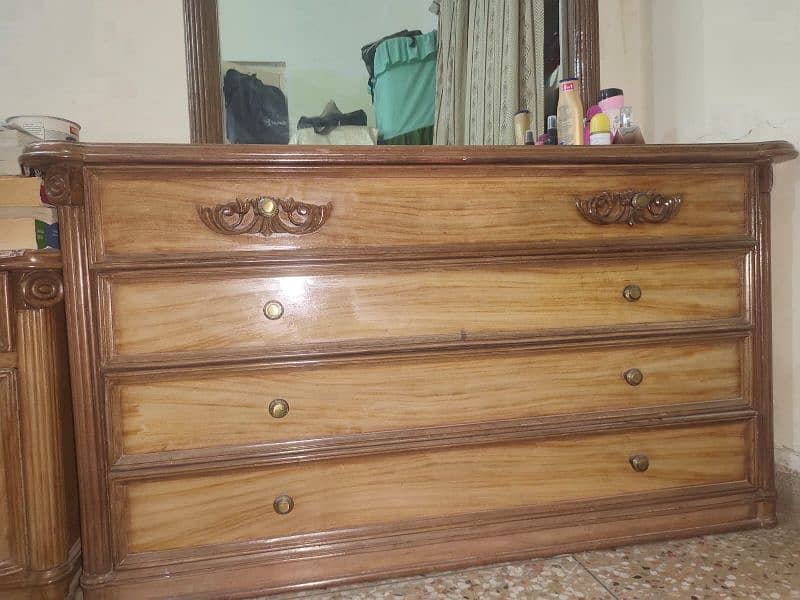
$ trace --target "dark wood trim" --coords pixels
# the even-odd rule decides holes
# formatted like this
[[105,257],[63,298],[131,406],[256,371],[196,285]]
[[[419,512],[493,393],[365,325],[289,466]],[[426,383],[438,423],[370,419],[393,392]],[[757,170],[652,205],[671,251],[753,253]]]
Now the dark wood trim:
[[[28,170],[40,170],[55,163],[61,165],[64,161],[79,162],[86,166],[99,165],[103,168],[123,165],[171,167],[179,166],[238,167],[227,172],[230,176],[257,165],[272,167],[316,166],[329,168],[345,166],[476,165],[500,166],[507,165],[651,165],[699,165],[750,163],[762,161],[782,162],[798,157],[798,152],[791,143],[784,140],[752,143],[578,146],[314,146],[276,145],[213,145],[197,146],[186,144],[96,144],[53,142],[40,142],[28,145],[20,159]],[[82,202],[83,189],[76,189],[70,202],[74,205]]]
[[183,0],[184,20],[190,127],[190,138],[192,143],[223,143],[222,110],[217,0]]
[[22,254],[0,257],[0,270],[6,271],[23,271],[43,269],[61,269],[62,265],[60,251],[56,250],[26,250]]
[[[218,12],[217,0],[183,0],[191,143],[224,143],[223,110],[221,95],[221,61],[219,47]],[[596,103],[599,90],[599,43],[598,0],[568,0],[566,14],[569,53],[566,57],[566,72],[581,78],[581,94],[585,108]]]
[[566,73],[580,79],[582,103],[585,109],[597,103],[600,85],[599,32],[599,19],[598,0],[568,0],[566,14],[569,53],[567,57]]

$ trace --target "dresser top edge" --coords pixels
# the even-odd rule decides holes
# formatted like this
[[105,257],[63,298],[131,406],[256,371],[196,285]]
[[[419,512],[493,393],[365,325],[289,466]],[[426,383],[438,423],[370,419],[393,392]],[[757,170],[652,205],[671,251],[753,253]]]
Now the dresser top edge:
[[532,165],[729,163],[781,162],[798,157],[798,152],[791,143],[784,141],[746,143],[584,146],[310,146],[195,144],[147,144],[40,142],[27,146],[19,162],[29,168],[63,162],[91,165],[135,164],[184,165],[357,165],[373,166],[384,165],[460,165],[505,164]]

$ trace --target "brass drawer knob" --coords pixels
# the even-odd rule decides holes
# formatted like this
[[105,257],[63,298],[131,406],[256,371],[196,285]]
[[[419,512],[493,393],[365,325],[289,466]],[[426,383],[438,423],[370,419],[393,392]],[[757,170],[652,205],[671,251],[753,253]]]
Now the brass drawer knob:
[[276,419],[280,419],[284,417],[288,414],[289,410],[288,402],[283,399],[278,398],[271,401],[268,406],[268,411],[271,417]]
[[273,503],[273,507],[276,513],[282,515],[288,514],[293,510],[294,506],[294,502],[291,496],[287,495],[280,495],[276,497]]
[[266,317],[270,320],[275,320],[280,319],[284,312],[284,308],[280,302],[276,301],[270,301],[265,304],[264,309],[264,313]]
[[259,197],[257,200],[257,212],[264,217],[271,217],[277,214],[279,209],[277,201],[273,198],[267,197]]
[[625,286],[623,290],[623,296],[626,300],[630,302],[634,302],[638,301],[641,297],[642,293],[641,289],[638,285],[630,284]]
[[644,472],[648,470],[649,466],[649,459],[647,455],[642,454],[638,454],[630,457],[629,462],[634,471],[640,472]]
[[643,380],[643,375],[642,371],[636,368],[631,368],[624,372],[623,376],[626,382],[627,383],[632,386],[637,386],[641,384]]

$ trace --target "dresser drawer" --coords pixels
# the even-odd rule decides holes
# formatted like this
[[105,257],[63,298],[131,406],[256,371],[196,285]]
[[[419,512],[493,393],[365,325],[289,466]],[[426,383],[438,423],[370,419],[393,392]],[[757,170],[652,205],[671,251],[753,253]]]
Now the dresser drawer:
[[[424,526],[429,519],[541,506],[560,502],[587,500],[691,486],[737,482],[748,480],[748,456],[749,426],[742,422],[512,443],[351,458],[197,476],[119,483],[116,495],[122,531],[117,533],[123,555],[180,548],[273,539],[298,534],[396,524],[399,529]],[[649,461],[646,471],[636,471],[629,461],[636,456],[640,470]]]
[[[165,261],[185,259],[189,256],[242,251],[265,258],[286,259],[299,253],[327,257],[356,254],[441,252],[450,249],[457,253],[483,249],[495,251],[534,244],[660,240],[747,235],[746,202],[751,192],[752,170],[744,166],[672,167],[534,167],[521,166],[467,167],[418,166],[399,169],[375,166],[369,168],[259,169],[230,170],[224,175],[202,169],[93,169],[88,181],[95,259],[99,262],[116,259],[143,260],[158,255]],[[606,216],[613,224],[603,226],[580,214],[575,205],[580,199],[584,211]],[[637,196],[636,207],[628,209],[633,197],[622,192],[652,192],[652,197]],[[275,200],[259,205],[259,197],[270,197]],[[655,200],[647,211],[648,198]]]
[[581,261],[548,265],[522,264],[435,266],[424,264],[337,270],[308,268],[295,275],[263,270],[252,274],[169,272],[162,275],[120,274],[103,277],[103,301],[110,325],[105,341],[106,360],[146,359],[167,362],[182,358],[219,358],[222,352],[253,355],[388,348],[513,339],[598,327],[729,319],[743,316],[741,257],[731,255],[668,259]]
[[[663,407],[742,398],[743,341],[727,339],[714,342],[628,345],[624,347],[450,355],[286,365],[245,369],[210,369],[204,373],[123,376],[111,379],[109,387],[120,453],[126,455],[282,441],[312,439],[393,430],[654,407]],[[643,378],[637,383],[636,370]]]

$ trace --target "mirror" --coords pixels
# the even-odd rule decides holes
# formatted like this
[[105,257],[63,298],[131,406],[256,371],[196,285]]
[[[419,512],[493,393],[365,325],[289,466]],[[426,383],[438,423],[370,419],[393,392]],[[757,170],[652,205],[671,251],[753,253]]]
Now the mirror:
[[[597,0],[389,0],[378,4],[370,0],[348,0],[335,3],[319,0],[184,0],[192,141],[200,143],[393,144],[479,144],[502,145],[515,143],[515,114],[523,108],[529,114],[516,116],[536,135],[545,131],[546,116],[555,114],[558,80],[566,76],[579,76],[584,97],[597,97]],[[505,23],[518,23],[511,30]]]

